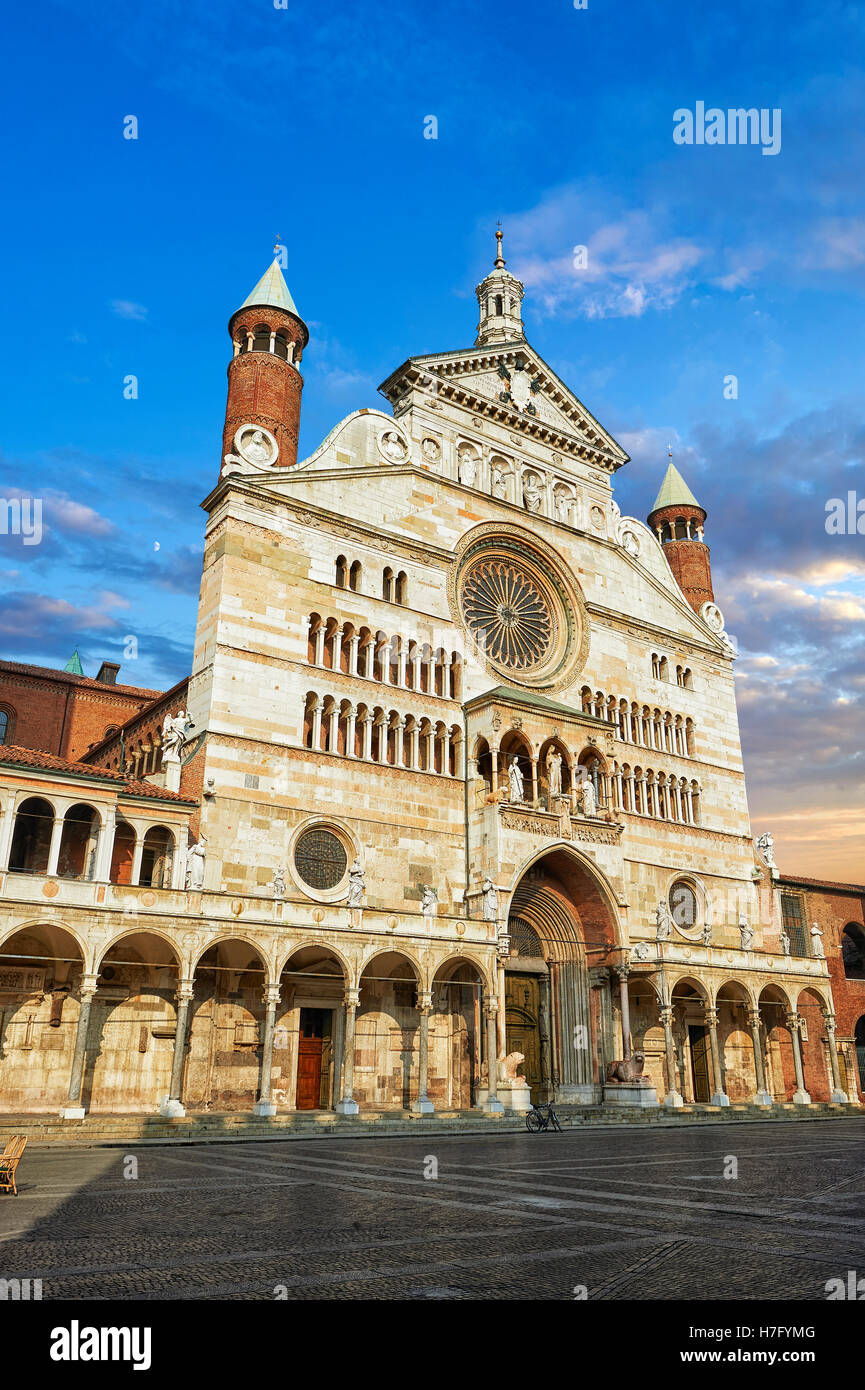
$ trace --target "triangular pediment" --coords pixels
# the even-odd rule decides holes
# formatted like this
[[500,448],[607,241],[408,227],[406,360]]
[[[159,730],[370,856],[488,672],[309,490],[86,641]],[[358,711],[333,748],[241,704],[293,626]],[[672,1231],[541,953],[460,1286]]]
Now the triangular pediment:
[[628,460],[627,453],[530,345],[523,341],[475,347],[457,352],[434,354],[410,358],[379,387],[396,409],[408,394],[425,393],[437,396],[443,403],[447,398],[490,416],[523,433],[543,437],[613,472]]

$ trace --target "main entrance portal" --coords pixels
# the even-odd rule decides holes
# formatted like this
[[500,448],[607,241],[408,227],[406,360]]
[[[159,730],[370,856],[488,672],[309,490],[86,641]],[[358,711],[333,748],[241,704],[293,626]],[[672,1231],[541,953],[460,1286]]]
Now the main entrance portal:
[[606,1063],[621,1054],[616,1027],[618,1014],[611,985],[611,964],[615,959],[616,940],[612,914],[593,873],[566,850],[556,850],[530,867],[514,891],[508,925],[510,950],[499,980],[504,1017],[504,1036],[500,1036],[500,1051],[524,1054],[519,1070],[529,1084],[532,1102],[556,1099],[585,1104],[600,1103]]

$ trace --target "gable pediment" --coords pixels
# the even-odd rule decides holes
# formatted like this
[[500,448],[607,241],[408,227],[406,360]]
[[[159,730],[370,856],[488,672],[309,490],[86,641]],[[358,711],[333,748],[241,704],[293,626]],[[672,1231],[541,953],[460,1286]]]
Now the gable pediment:
[[628,460],[628,455],[529,344],[512,342],[408,359],[380,388],[397,412],[416,402],[416,395],[436,396],[442,404],[449,399],[494,419],[521,433],[540,438],[577,457],[613,472]]

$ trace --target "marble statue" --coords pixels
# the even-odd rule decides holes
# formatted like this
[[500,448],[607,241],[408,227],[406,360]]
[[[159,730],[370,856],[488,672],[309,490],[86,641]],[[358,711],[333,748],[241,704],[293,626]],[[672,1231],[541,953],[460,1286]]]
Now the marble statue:
[[822,941],[823,932],[815,921],[812,926],[810,934],[811,936],[811,952],[813,957],[817,959],[825,959],[825,952]]
[[673,929],[673,920],[667,901],[661,898],[658,903],[655,913],[656,921],[656,940],[668,940],[672,937]]
[[510,793],[510,801],[520,803],[524,802],[524,781],[517,757],[513,756],[510,764],[508,768],[508,777]]
[[280,866],[275,870],[272,885],[274,900],[281,900],[284,898],[286,889],[286,880],[285,876],[286,872],[285,866]]
[[549,798],[551,803],[562,795],[562,755],[554,748],[547,754],[546,766],[549,782]]
[[186,878],[185,886],[188,891],[201,891],[203,885],[206,854],[206,838],[202,835],[200,840],[192,844],[187,851]]
[[712,937],[712,928],[711,924],[707,922],[703,927],[701,933],[703,944],[707,946],[711,945]]
[[595,787],[593,782],[590,777],[586,777],[582,784],[582,790],[581,795],[583,815],[587,817],[594,817],[597,813],[597,804]]
[[524,1053],[516,1051],[508,1054],[498,1062],[499,1080],[511,1082],[515,1080],[524,1081],[525,1078],[517,1075],[517,1069],[525,1059]]
[[483,880],[482,892],[483,919],[488,922],[496,922],[498,917],[498,893],[491,879],[488,877]]
[[187,713],[181,708],[177,715],[172,717],[170,712],[166,713],[162,728],[162,739],[163,759],[179,761],[183,748],[188,741],[188,733],[195,726]]
[[781,932],[781,941],[783,953],[786,957],[791,955],[791,938],[786,930],[782,925]]
[[605,1079],[607,1084],[633,1084],[644,1080],[643,1071],[645,1058],[643,1052],[637,1051],[629,1059],[621,1059],[613,1061],[608,1064]]
[[249,461],[259,465],[267,463],[270,459],[271,451],[267,440],[260,430],[256,430],[251,439],[243,444],[244,453]]
[[756,847],[762,852],[766,865],[771,868],[775,867],[776,863],[774,853],[774,835],[770,832],[766,832],[757,838],[756,842]]
[[347,902],[347,906],[352,909],[362,909],[365,892],[365,878],[363,869],[359,858],[355,858],[350,868]]
[[494,459],[491,463],[491,492],[494,497],[505,500],[507,487],[506,482],[506,471],[500,461]]
[[571,510],[574,498],[571,492],[565,486],[559,486],[554,489],[554,501],[556,517],[561,522],[567,524],[570,522]]
[[755,933],[744,913],[740,913],[738,923],[741,939],[741,949],[748,950],[751,946],[754,939]]
[[423,886],[421,903],[422,911],[425,916],[433,916],[437,915],[437,910],[438,902],[436,890],[431,886]]
[[530,473],[524,476],[523,485],[523,500],[525,508],[531,513],[537,513],[541,510],[542,494],[536,475]]
[[476,456],[473,451],[467,450],[460,453],[459,458],[459,480],[463,485],[471,487],[475,485],[477,466],[477,461]]

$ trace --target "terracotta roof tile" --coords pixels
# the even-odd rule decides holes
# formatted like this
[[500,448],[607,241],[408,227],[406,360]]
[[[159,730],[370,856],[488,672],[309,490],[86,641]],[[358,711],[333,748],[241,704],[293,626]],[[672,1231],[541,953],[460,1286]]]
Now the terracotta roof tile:
[[80,762],[73,761],[40,751],[3,744],[0,748],[0,767],[30,767],[47,771],[72,774],[114,785],[119,795],[154,798],[188,804],[197,804],[194,799],[155,785],[141,779],[133,780],[117,772]]
[[82,688],[113,692],[148,700],[155,700],[165,692],[119,684],[112,685],[92,678],[77,675],[57,669],[4,660],[0,662],[0,678],[4,673],[30,675],[36,677],[55,680]]

